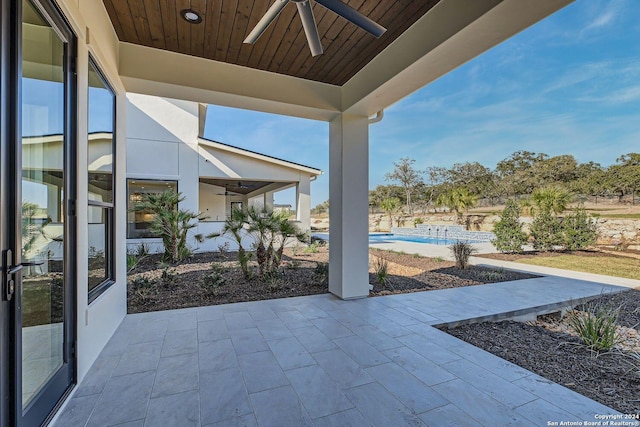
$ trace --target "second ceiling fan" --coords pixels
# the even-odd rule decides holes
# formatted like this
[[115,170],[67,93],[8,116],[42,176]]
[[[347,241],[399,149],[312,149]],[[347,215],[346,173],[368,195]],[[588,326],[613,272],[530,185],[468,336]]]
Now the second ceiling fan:
[[[301,18],[303,27],[311,52],[314,57],[323,53],[323,49],[310,2],[312,0],[276,0],[266,13],[246,38],[243,43],[253,44],[265,31],[268,27],[277,17],[286,5],[290,2],[296,3],[297,8]],[[386,31],[386,29],[346,4],[339,0],[314,0],[319,4],[339,15],[378,38]]]

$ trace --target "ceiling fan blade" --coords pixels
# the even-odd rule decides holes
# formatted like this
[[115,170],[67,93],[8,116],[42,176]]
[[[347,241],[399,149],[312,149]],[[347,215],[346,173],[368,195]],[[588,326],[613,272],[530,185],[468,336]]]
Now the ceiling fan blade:
[[255,43],[260,36],[265,32],[268,27],[278,16],[284,7],[288,4],[289,0],[276,0],[276,2],[272,5],[254,28],[249,34],[246,38],[243,43],[251,44]]
[[386,32],[386,29],[372,20],[362,14],[356,10],[339,0],[316,0],[316,2],[346,19],[356,25],[378,38]]
[[323,54],[323,49],[321,43],[312,8],[309,0],[301,2],[295,2],[300,15],[305,33],[313,57]]

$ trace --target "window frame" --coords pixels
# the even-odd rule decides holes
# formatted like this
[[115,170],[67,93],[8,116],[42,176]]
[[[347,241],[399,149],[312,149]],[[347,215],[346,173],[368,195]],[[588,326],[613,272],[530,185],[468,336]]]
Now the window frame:
[[[169,178],[165,179],[161,178],[145,178],[127,177],[126,184],[127,209],[127,213],[131,212],[132,207],[130,199],[131,193],[131,189],[130,185],[131,181],[136,181],[136,185],[138,182],[159,183],[171,183],[175,184],[175,191],[179,193],[179,180],[176,178]],[[129,231],[129,220],[127,217],[126,236],[126,240],[150,240],[155,239],[160,241],[161,237],[153,235],[154,236],[130,236]]]
[[[113,97],[112,114],[113,119],[112,124],[112,163],[111,167],[112,191],[112,202],[106,202],[87,199],[87,206],[100,208],[104,210],[106,216],[105,221],[105,246],[104,251],[106,272],[105,270],[105,279],[91,289],[88,289],[88,305],[93,302],[109,288],[116,283],[115,277],[116,273],[115,240],[115,234],[116,222],[115,217],[116,193],[117,187],[115,178],[117,169],[116,160],[116,134],[117,112],[117,97],[116,93],[99,66],[96,60],[89,53],[88,67],[92,67],[95,72],[102,82],[106,89],[110,91]],[[89,83],[87,83],[87,106],[89,107],[90,100],[89,97]],[[87,160],[89,155],[88,144],[88,138],[90,134],[87,127]],[[89,172],[87,164],[87,184],[89,181]],[[87,124],[89,120],[89,108],[87,108]],[[89,286],[88,275],[89,269],[87,272],[87,283]],[[87,241],[89,238],[89,233],[87,233]],[[87,260],[89,260],[88,253],[87,254]]]

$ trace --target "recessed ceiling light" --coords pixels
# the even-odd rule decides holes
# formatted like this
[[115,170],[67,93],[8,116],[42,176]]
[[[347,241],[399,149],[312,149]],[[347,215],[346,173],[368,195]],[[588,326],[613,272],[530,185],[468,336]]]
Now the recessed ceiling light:
[[193,24],[197,24],[202,22],[202,18],[200,14],[194,10],[192,9],[183,9],[180,13],[184,20],[188,22]]

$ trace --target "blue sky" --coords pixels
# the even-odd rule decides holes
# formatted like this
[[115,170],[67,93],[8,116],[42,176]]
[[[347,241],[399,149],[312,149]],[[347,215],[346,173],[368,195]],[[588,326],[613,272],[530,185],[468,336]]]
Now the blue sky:
[[[638,0],[578,0],[545,20],[506,41],[385,110],[383,121],[370,127],[370,188],[385,183],[383,175],[393,169],[392,162],[404,157],[414,158],[419,169],[434,165],[449,167],[455,162],[477,161],[493,169],[498,161],[518,150],[540,151],[550,155],[573,154],[580,162],[595,161],[605,165],[612,164],[622,154],[640,151],[640,21]],[[234,109],[210,106],[205,137],[322,169],[326,172],[312,184],[312,206],[328,199],[328,123]],[[276,203],[293,203],[293,191],[276,195]]]

